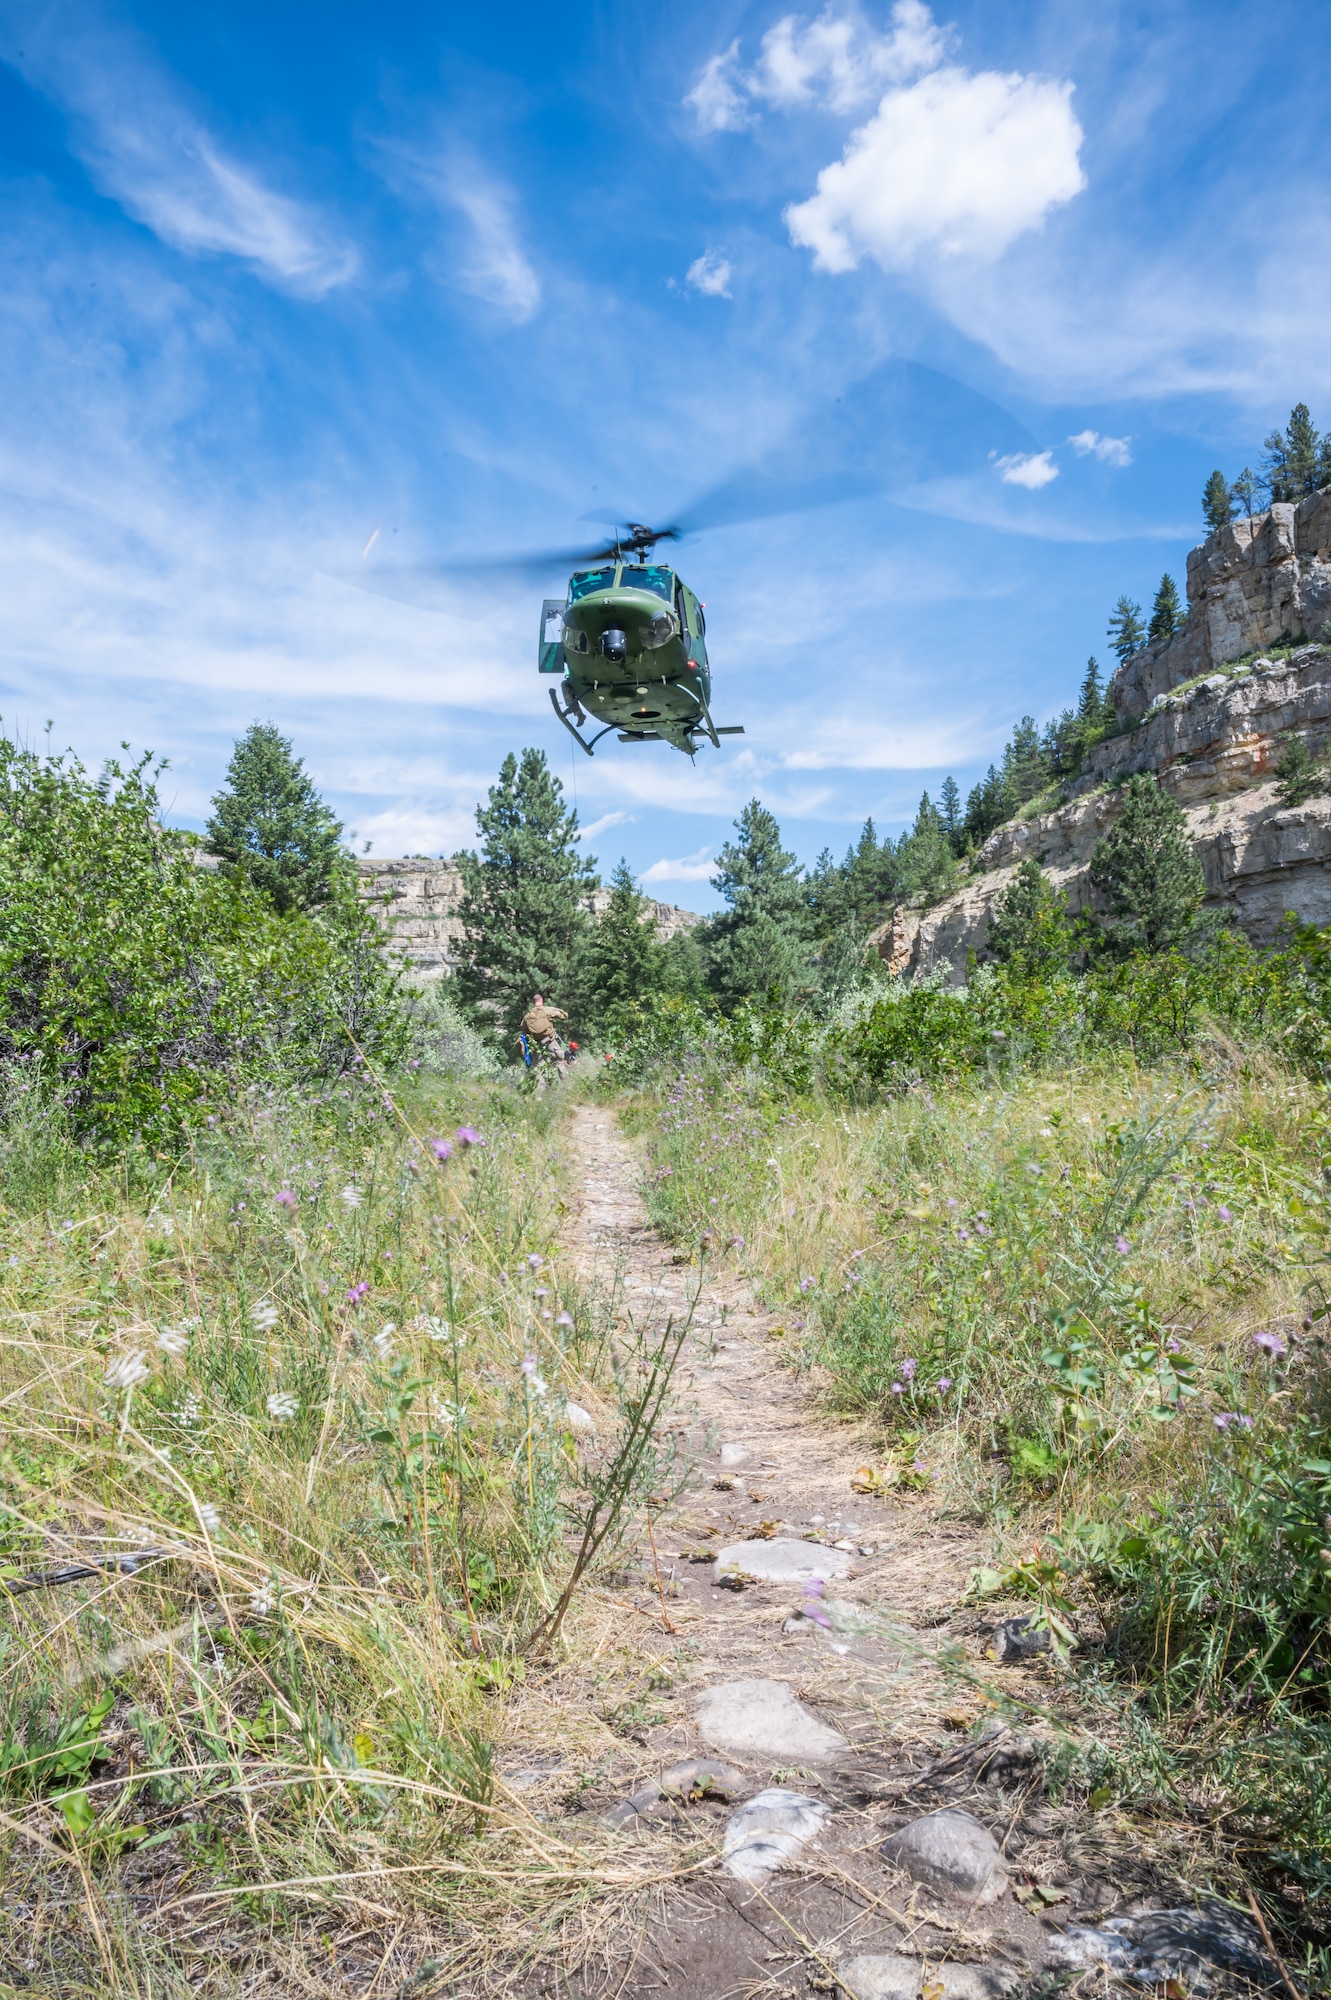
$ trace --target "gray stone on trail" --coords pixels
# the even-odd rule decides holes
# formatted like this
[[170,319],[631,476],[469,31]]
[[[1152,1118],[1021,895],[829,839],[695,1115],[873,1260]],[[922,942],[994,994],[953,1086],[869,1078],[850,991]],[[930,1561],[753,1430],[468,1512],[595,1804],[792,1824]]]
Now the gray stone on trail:
[[630,1825],[640,1819],[658,1816],[665,1805],[661,1787],[654,1782],[642,1787],[629,1798],[612,1807],[602,1816],[605,1824],[616,1829]]
[[987,1904],[1000,1898],[1007,1888],[1007,1878],[998,1845],[991,1834],[969,1814],[952,1808],[918,1818],[883,1842],[882,1854],[914,1878],[935,1888]]
[[831,1809],[826,1804],[784,1788],[764,1789],[730,1817],[723,1841],[724,1865],[729,1875],[758,1887],[777,1870],[799,1859],[806,1847],[815,1842]]
[[751,1680],[720,1685],[706,1691],[698,1706],[698,1723],[701,1735],[710,1747],[754,1764],[802,1766],[826,1762],[840,1755],[848,1746],[844,1736],[821,1722],[799,1703],[784,1684],[768,1680]]
[[816,1577],[826,1581],[845,1577],[851,1567],[851,1557],[838,1550],[797,1539],[777,1537],[770,1540],[758,1539],[728,1546],[719,1551],[717,1557],[717,1575],[728,1573],[742,1575],[756,1582],[771,1583],[802,1583]]
[[751,1455],[748,1448],[738,1443],[728,1443],[721,1446],[720,1463],[725,1468],[734,1468],[744,1463]]
[[1135,1983],[1157,1985],[1169,1979],[1185,1979],[1199,1991],[1208,1990],[1207,1972],[1216,1968],[1236,1972],[1259,1986],[1276,1987],[1282,1983],[1279,1969],[1268,1955],[1257,1928],[1247,1918],[1221,1904],[1209,1903],[1199,1910],[1181,1909],[1158,1911],[1111,1919],[1098,1928],[1073,1926],[1050,1940],[1050,1949],[1063,1963],[1081,1967],[1103,1965],[1131,1977]]
[[888,1954],[863,1954],[839,1964],[837,1975],[842,1988],[854,2000],[918,2000],[924,1984],[941,1991],[944,2000],[999,2000],[1020,1976],[1013,1970],[1005,1967],[945,1963],[936,1965],[917,1959]]
[[1006,1620],[999,1624],[993,1635],[993,1647],[996,1661],[1006,1664],[1018,1664],[1051,1651],[1051,1636],[1047,1629],[1033,1628],[1030,1615]]

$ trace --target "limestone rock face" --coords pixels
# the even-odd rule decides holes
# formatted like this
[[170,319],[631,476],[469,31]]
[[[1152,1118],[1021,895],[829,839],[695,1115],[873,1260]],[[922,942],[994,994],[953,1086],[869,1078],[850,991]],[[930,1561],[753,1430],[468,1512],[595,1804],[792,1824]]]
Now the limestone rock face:
[[1183,629],[1167,642],[1154,642],[1133,655],[1115,674],[1109,688],[1117,713],[1127,721],[1142,715],[1159,696],[1182,683],[1284,640],[1320,639],[1331,614],[1331,489],[1324,489],[1297,503],[1275,503],[1266,514],[1233,521],[1215,532],[1189,555],[1187,567],[1188,615]]
[[[449,976],[456,962],[463,933],[459,913],[463,895],[462,876],[453,861],[415,858],[377,860],[363,856],[357,860],[358,890],[388,934],[390,953],[405,963],[414,978],[423,982]],[[704,921],[697,913],[644,898],[643,920],[654,920],[664,941]],[[589,913],[598,917],[609,903],[611,891],[602,887],[588,900]]]

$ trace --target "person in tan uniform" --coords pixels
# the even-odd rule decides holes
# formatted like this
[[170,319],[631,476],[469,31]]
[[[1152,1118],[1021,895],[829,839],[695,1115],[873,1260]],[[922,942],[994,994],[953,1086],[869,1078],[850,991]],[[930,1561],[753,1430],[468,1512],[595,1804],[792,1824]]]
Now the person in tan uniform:
[[555,1027],[556,1020],[565,1021],[569,1018],[564,1010],[548,1005],[540,993],[535,993],[532,1005],[522,1019],[521,1030],[531,1044],[539,1050],[541,1058],[556,1065],[557,1070],[562,1071],[566,1052]]

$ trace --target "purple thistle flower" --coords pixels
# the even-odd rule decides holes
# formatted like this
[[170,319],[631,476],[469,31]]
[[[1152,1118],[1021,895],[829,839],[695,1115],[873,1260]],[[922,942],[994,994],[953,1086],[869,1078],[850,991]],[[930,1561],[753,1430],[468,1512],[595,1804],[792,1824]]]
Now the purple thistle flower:
[[348,1304],[354,1306],[358,1305],[370,1291],[371,1286],[369,1281],[358,1281],[347,1291],[346,1298]]
[[947,1376],[939,1377],[937,1385],[937,1393],[944,1394],[950,1390],[953,1385],[953,1378]]
[[891,1393],[896,1396],[900,1396],[905,1393],[904,1386],[901,1382],[894,1382],[891,1386]]
[[1121,1255],[1126,1255],[1130,1253],[1131,1246],[1127,1238],[1121,1234],[1115,1237],[1114,1246],[1115,1250]]
[[745,1238],[741,1235],[733,1236],[729,1241],[729,1247],[741,1251],[745,1248]]
[[442,1163],[451,1157],[454,1149],[452,1143],[446,1139],[437,1137],[429,1140],[429,1146],[436,1159]]
[[822,1601],[825,1590],[824,1579],[812,1577],[805,1582],[805,1599],[802,1609],[803,1616],[824,1629],[831,1629],[831,1621],[823,1607]]
[[1245,1429],[1251,1429],[1253,1425],[1253,1417],[1239,1412],[1224,1412],[1217,1415],[1212,1419],[1214,1427],[1219,1431],[1226,1432],[1232,1424],[1236,1424]]
[[285,1188],[277,1193],[275,1197],[276,1203],[287,1208],[295,1208],[298,1204],[298,1197],[292,1190]]
[[1217,1216],[1221,1222],[1227,1224],[1233,1221],[1233,1217],[1232,1212],[1226,1204],[1220,1204],[1217,1208]]
[[1276,1359],[1287,1354],[1287,1343],[1277,1334],[1271,1331],[1259,1331],[1252,1336],[1253,1345]]
[[538,1360],[535,1354],[524,1355],[521,1365],[521,1373],[530,1379],[536,1375],[538,1367]]
[[538,1253],[529,1253],[525,1260],[529,1268],[534,1271],[540,1267],[544,1260]]
[[799,1291],[803,1294],[814,1288],[816,1281],[812,1276],[806,1276],[799,1281]]
[[917,1362],[911,1358],[901,1362],[901,1373],[904,1379],[908,1382],[912,1380],[917,1370]]
[[473,1126],[467,1125],[458,1128],[455,1134],[456,1142],[464,1147],[484,1146],[486,1142]]
[[555,1324],[562,1327],[572,1327],[574,1323],[572,1316],[566,1311],[561,1311],[556,1315]]

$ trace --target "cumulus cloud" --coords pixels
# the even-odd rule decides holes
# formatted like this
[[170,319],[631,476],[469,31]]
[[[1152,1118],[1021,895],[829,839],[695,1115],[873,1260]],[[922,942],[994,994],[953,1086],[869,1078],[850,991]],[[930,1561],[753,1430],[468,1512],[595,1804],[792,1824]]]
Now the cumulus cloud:
[[1047,450],[1037,454],[1017,454],[996,458],[995,467],[1004,483],[1019,486],[1033,491],[1043,488],[1059,476],[1059,469],[1053,461],[1052,453]]
[[1133,463],[1129,437],[1119,438],[1102,435],[1090,428],[1067,438],[1079,456],[1093,455],[1101,462],[1116,468],[1125,468]]
[[783,17],[764,35],[757,60],[749,71],[742,66],[738,39],[704,65],[685,100],[703,133],[742,129],[753,123],[763,103],[781,111],[816,105],[837,112],[854,111],[887,86],[901,83],[935,66],[943,57],[947,40],[922,0],[896,0],[887,32],[875,32],[856,11],[838,12],[830,6],[812,22],[793,15]]
[[1020,235],[1038,226],[1052,208],[1073,198],[1086,184],[1078,157],[1083,133],[1071,107],[1071,84],[1032,76],[945,67],[884,95],[874,116],[849,137],[842,159],[821,170],[813,197],[787,208],[785,217],[793,243],[812,250],[816,267],[832,272],[851,271],[867,254],[886,270],[908,269],[924,252],[981,262],[994,260]]
[[132,39],[56,6],[38,24],[28,21],[19,37],[9,22],[0,22],[0,58],[16,66],[31,86],[57,102],[68,115],[70,144],[99,187],[162,240],[185,254],[234,255],[272,283],[317,296],[352,279],[360,265],[356,251],[314,207],[274,190],[256,168],[229,154],[173,82]]
[[709,248],[690,265],[687,274],[687,282],[697,290],[705,295],[729,298],[733,295],[729,289],[732,272],[731,262]]
[[646,869],[641,878],[642,885],[670,882],[695,882],[709,880],[717,865],[711,855],[709,846],[704,846],[693,855],[676,859],[659,859]]

